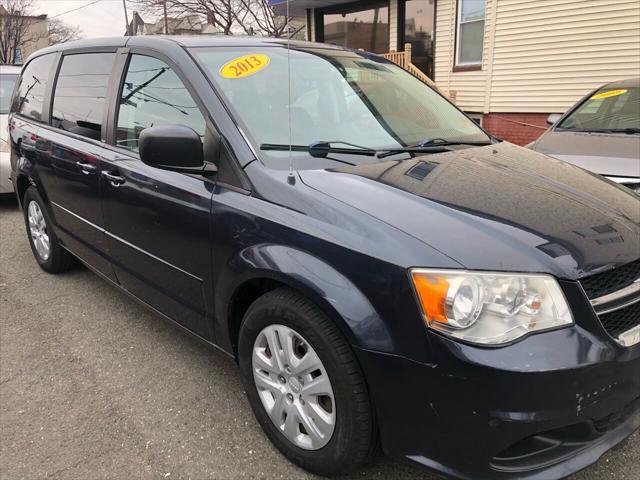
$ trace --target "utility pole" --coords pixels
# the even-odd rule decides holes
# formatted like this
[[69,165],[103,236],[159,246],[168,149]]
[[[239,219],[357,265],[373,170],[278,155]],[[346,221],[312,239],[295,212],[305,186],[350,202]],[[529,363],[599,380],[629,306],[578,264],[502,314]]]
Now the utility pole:
[[128,18],[128,16],[126,4],[126,0],[122,0],[123,2],[123,6],[125,18],[126,26],[126,35],[129,36],[132,34]]
[[166,36],[169,32],[168,24],[167,11],[167,4],[166,0],[163,0],[164,19],[165,31]]

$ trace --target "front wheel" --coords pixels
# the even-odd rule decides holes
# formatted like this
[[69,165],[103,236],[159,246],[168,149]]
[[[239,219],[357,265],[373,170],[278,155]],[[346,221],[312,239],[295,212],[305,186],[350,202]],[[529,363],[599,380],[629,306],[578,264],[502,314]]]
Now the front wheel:
[[336,475],[354,470],[367,461],[375,445],[376,435],[373,411],[361,370],[349,345],[330,319],[311,302],[290,289],[282,288],[268,293],[258,299],[249,309],[242,324],[239,341],[239,361],[243,380],[252,409],[266,434],[278,449],[292,462],[313,473],[321,475]]

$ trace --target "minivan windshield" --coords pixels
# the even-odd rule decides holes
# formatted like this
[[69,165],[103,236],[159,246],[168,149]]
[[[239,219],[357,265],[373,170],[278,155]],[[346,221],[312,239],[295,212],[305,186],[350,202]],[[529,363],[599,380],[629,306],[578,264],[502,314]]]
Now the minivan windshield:
[[[433,139],[455,142],[490,142],[489,138],[478,126],[432,89],[412,75],[385,59],[365,52],[323,48],[301,48],[293,45],[290,53],[291,89],[289,102],[287,51],[285,46],[227,48],[191,48],[235,116],[244,132],[257,147],[266,144],[289,144],[289,110],[290,105],[292,145],[308,145],[316,141],[345,142],[376,150],[414,145]],[[283,169],[287,166],[288,151],[261,151],[259,156],[270,166]],[[304,169],[308,154],[295,151],[296,168]],[[374,157],[347,155],[350,163],[379,161]]]
[[15,83],[18,77],[18,74],[0,74],[0,114],[8,114],[11,98]]
[[559,130],[630,134],[640,134],[640,87],[633,87],[627,86],[620,88],[613,86],[607,86],[600,89],[581,104],[555,128]]

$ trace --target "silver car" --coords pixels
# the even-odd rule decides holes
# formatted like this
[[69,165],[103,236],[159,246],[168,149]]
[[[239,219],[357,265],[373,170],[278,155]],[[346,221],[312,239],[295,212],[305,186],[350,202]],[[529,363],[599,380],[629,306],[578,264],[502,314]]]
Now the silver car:
[[7,129],[8,126],[7,121],[11,97],[15,83],[21,71],[21,67],[10,65],[0,65],[0,194],[13,193],[13,186],[10,177],[11,168],[10,163],[10,148]]
[[587,95],[563,115],[556,114],[550,115],[547,121],[552,125],[540,138],[527,147],[534,150],[603,175],[640,193],[640,78],[633,78],[607,84]]

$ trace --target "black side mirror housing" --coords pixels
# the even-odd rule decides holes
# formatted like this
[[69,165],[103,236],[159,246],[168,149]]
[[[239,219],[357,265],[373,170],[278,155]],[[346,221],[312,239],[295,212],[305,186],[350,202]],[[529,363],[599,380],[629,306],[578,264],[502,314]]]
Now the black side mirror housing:
[[192,129],[183,125],[162,125],[146,128],[141,132],[138,143],[140,157],[143,163],[161,169],[187,173],[210,173],[216,170],[215,166],[204,162],[203,146],[200,136]]

